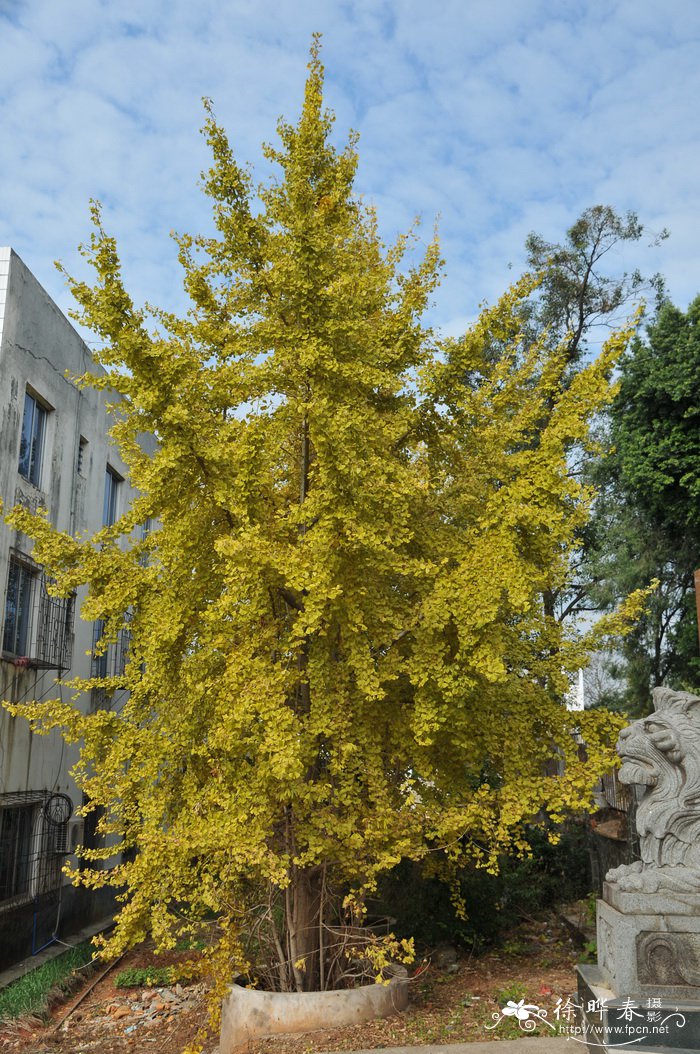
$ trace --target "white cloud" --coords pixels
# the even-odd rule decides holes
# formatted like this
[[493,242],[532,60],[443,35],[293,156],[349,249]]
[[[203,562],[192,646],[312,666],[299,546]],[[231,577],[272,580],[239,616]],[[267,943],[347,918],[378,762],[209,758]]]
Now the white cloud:
[[65,309],[69,298],[49,263],[59,255],[72,271],[81,269],[74,247],[88,235],[87,202],[91,196],[103,200],[107,225],[117,235],[134,298],[176,304],[180,295],[170,228],[197,230],[208,223],[206,204],[194,184],[209,160],[198,130],[202,123],[201,95],[210,95],[240,159],[259,163],[259,142],[274,138],[276,118],[298,115],[311,33],[323,30],[328,102],[336,110],[339,142],[350,125],[361,131],[358,191],[377,204],[382,232],[390,239],[420,213],[426,239],[439,213],[447,271],[432,318],[452,332],[473,314],[480,299],[495,299],[523,262],[522,240],[531,228],[557,240],[584,207],[599,202],[637,211],[652,228],[671,227],[672,238],[653,253],[639,248],[635,262],[643,269],[667,272],[672,296],[683,306],[700,288],[695,261],[700,232],[699,130],[695,104],[700,92],[700,6],[692,0],[630,2],[623,0],[568,0],[555,6],[540,0],[445,0],[436,8],[418,0],[281,0],[253,5],[246,0],[169,0],[0,0],[0,243],[11,243]]

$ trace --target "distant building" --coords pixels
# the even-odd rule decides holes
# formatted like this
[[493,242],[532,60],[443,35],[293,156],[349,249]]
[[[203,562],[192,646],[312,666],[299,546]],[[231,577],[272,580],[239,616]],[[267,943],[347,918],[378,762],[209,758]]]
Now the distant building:
[[[106,435],[109,423],[104,393],[78,388],[70,378],[95,370],[88,347],[13,250],[0,247],[0,497],[6,510],[19,502],[32,509],[47,508],[51,522],[61,531],[91,533],[116,519],[133,498],[124,463]],[[61,871],[76,844],[94,844],[94,823],[75,815],[82,798],[69,774],[78,750],[65,744],[59,734],[33,735],[25,719],[15,718],[0,710],[0,968],[37,951],[57,935],[63,937],[109,911],[111,904],[94,892],[71,887]],[[64,599],[50,596],[46,572],[32,559],[32,541],[0,520],[0,698],[13,702],[68,696],[57,678],[115,675],[122,670],[128,648],[127,633],[103,655],[91,655],[103,627],[83,622],[77,616],[84,593]],[[85,709],[111,703],[95,691],[80,701]]]
[[583,711],[585,708],[585,690],[584,673],[583,669],[578,669],[576,684],[572,683],[566,698],[566,708],[570,711]]

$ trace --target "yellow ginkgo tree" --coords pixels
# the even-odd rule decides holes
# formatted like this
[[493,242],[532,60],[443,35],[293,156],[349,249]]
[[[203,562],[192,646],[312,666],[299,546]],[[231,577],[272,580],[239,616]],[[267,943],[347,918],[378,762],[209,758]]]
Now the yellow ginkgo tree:
[[[566,355],[524,338],[518,308],[534,284],[522,279],[460,339],[441,343],[420,322],[441,268],[436,241],[413,268],[405,263],[408,240],[384,246],[373,213],[352,190],[357,161],[354,138],[342,151],[331,146],[332,117],[323,107],[323,68],[314,45],[299,122],[279,124],[279,145],[263,148],[279,174],[259,188],[236,159],[208,104],[205,133],[214,158],[204,186],[213,206],[214,236],[176,238],[190,309],[184,317],[134,304],[124,287],[116,247],[94,207],[94,231],[84,254],[95,272],[95,285],[70,279],[82,322],[97,334],[102,376],[81,379],[119,394],[112,428],[140,497],[119,522],[84,540],[57,533],[46,520],[17,507],[9,520],[35,539],[35,553],[64,592],[88,584],[82,617],[104,620],[107,640],[127,623],[132,639],[125,676],[100,686],[130,690],[123,707],[82,713],[78,697],[92,682],[73,682],[75,702],[48,701],[16,708],[41,731],[57,727],[83,747],[75,775],[92,808],[101,807],[105,848],[88,851],[77,881],[116,886],[122,904],[110,946],[114,953],[149,934],[165,949],[204,919],[215,919],[222,954],[235,955],[241,933],[255,936],[256,967],[281,990],[307,990],[338,983],[340,947],[352,962],[351,935],[362,935],[362,903],[380,875],[403,859],[439,855],[453,871],[465,862],[493,868],[503,849],[522,847],[526,822],[586,805],[595,775],[609,762],[613,719],[601,713],[574,715],[588,747],[584,762],[563,698],[569,673],[581,664],[586,645],[547,615],[542,597],[565,582],[570,555],[591,497],[570,470],[568,452],[586,443],[590,418],[609,396],[609,374],[626,336],[613,337],[597,360],[564,382]],[[146,457],[137,440],[142,432],[155,434],[158,450]],[[545,774],[553,757],[563,760],[558,777]],[[155,526],[145,537],[137,527],[149,517]]]

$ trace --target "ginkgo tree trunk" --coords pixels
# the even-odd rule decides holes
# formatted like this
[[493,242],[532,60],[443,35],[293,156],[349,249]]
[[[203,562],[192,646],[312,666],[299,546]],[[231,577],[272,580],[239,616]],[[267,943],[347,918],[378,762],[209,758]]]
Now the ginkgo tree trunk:
[[[82,618],[104,620],[106,641],[128,622],[132,642],[124,678],[99,681],[103,689],[129,688],[123,707],[83,713],[79,698],[94,682],[73,682],[76,702],[49,701],[17,707],[40,731],[57,727],[83,747],[75,776],[101,820],[108,847],[86,851],[78,882],[117,887],[122,906],[108,948],[115,953],[148,935],[166,949],[205,918],[215,918],[223,951],[234,957],[239,935],[255,935],[253,969],[284,991],[336,985],[356,952],[347,941],[362,934],[362,903],[380,875],[402,859],[440,853],[453,871],[465,862],[493,868],[503,848],[523,848],[523,825],[537,815],[556,818],[586,804],[593,778],[609,761],[613,719],[602,713],[575,715],[589,754],[582,762],[562,697],[586,646],[543,612],[542,594],[560,585],[591,496],[568,471],[567,450],[586,441],[589,419],[609,395],[609,374],[625,337],[613,337],[599,359],[562,385],[567,356],[523,339],[517,308],[533,285],[523,278],[460,339],[440,344],[421,321],[441,268],[436,241],[413,268],[404,263],[409,240],[385,247],[373,211],[354,193],[355,140],[339,151],[331,143],[332,118],[323,106],[323,68],[314,45],[299,122],[279,124],[279,144],[264,151],[279,174],[258,188],[237,160],[209,105],[205,131],[214,159],[204,181],[216,224],[213,236],[176,238],[190,309],[184,317],[135,305],[123,285],[116,246],[93,207],[94,231],[84,254],[95,272],[94,285],[70,278],[81,321],[99,337],[95,357],[107,372],[81,381],[119,393],[113,431],[140,497],[120,521],[89,538],[72,539],[19,507],[8,519],[35,539],[35,553],[64,592],[88,583]],[[157,437],[157,452],[146,457],[137,440],[144,431]],[[563,776],[546,776],[544,766],[556,755],[566,760]],[[150,516],[155,528],[144,536],[137,527]]]

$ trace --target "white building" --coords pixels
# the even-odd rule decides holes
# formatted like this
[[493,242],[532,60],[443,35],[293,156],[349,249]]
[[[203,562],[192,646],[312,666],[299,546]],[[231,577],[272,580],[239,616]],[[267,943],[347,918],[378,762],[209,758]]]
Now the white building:
[[[51,522],[61,531],[91,533],[117,518],[131,499],[125,465],[107,436],[109,421],[103,393],[78,388],[71,378],[95,369],[87,346],[13,250],[0,247],[0,497],[6,510],[18,503],[48,510]],[[63,937],[109,911],[110,904],[94,893],[69,887],[60,869],[77,843],[91,844],[93,825],[75,815],[82,799],[69,773],[77,755],[56,732],[46,736],[32,735],[26,720],[15,718],[0,710],[0,968],[37,951],[57,934]],[[119,673],[129,645],[126,637],[100,657],[90,655],[101,626],[79,620],[81,594],[69,599],[53,599],[46,590],[46,575],[32,557],[32,541],[0,520],[0,698],[13,702],[69,696],[56,680]],[[95,692],[81,701],[85,709],[106,703]]]

